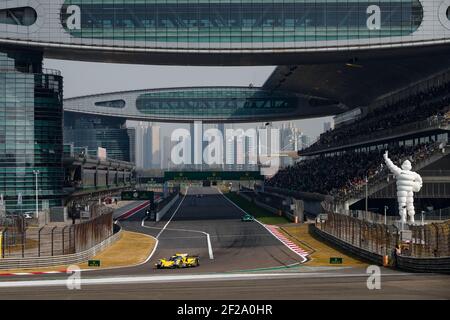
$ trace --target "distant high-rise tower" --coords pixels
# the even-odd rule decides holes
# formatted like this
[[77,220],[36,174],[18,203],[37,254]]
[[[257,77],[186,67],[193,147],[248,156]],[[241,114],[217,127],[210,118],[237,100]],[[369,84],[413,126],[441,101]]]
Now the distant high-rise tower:
[[130,146],[129,150],[130,152],[130,162],[132,162],[136,164],[136,128],[130,127],[131,128],[127,128],[128,136],[129,136]]
[[135,163],[137,167],[147,169],[151,167],[152,159],[152,141],[151,139],[152,135],[150,127],[150,123],[146,122],[140,122],[134,127],[135,133]]
[[171,168],[171,151],[174,145],[174,142],[172,142],[169,136],[163,136],[163,139],[162,137],[163,142],[161,145],[161,169],[166,169]]
[[152,151],[151,166],[153,168],[161,168],[161,143],[160,130],[160,126],[152,126],[151,129],[151,147]]

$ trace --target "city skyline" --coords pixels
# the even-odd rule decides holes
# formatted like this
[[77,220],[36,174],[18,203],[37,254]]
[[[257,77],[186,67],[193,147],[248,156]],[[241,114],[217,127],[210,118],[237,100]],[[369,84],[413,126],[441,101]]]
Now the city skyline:
[[[166,131],[163,135],[160,124],[151,122],[133,121],[129,121],[127,125],[130,138],[130,152],[134,152],[129,159],[135,159],[135,163],[138,168],[149,169],[179,169],[182,167],[175,165],[172,161],[171,156],[172,148],[179,142],[171,140],[172,131]],[[194,124],[182,124],[178,129],[184,129],[189,131],[191,147],[188,151],[188,158],[194,161],[194,154],[198,154],[197,159],[202,159],[203,166],[210,162],[208,153],[204,154],[210,142],[203,140],[198,151],[194,147],[193,136],[198,135],[203,136],[206,130],[211,129],[217,129],[222,134],[223,140],[223,153],[222,157],[224,170],[240,170],[243,168],[252,168],[250,158],[254,151],[248,136],[241,141],[237,138],[230,140],[226,138],[226,130],[231,129],[233,130],[240,129],[246,130],[253,129],[257,130],[266,127],[266,123],[261,123],[247,124],[245,128],[237,124],[214,124],[197,122],[202,124],[198,129],[202,132],[196,132]],[[297,151],[308,147],[315,140],[307,135],[298,128],[293,121],[287,121],[282,123],[279,129],[279,143],[280,151]],[[280,162],[282,167],[294,164],[293,159],[288,157],[281,157]],[[242,148],[238,146],[242,143]]]

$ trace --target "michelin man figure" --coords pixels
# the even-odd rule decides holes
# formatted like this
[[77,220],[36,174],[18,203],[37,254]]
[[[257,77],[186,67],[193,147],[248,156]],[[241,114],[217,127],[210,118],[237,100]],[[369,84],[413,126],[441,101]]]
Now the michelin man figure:
[[389,169],[394,175],[396,179],[397,193],[397,197],[399,208],[399,213],[401,217],[401,222],[406,223],[408,213],[410,223],[414,223],[414,216],[415,214],[413,194],[415,192],[419,192],[422,186],[422,178],[418,173],[411,171],[412,168],[410,160],[405,160],[401,166],[401,168],[397,167],[388,157],[388,151],[386,151],[384,155],[384,159],[386,164]]

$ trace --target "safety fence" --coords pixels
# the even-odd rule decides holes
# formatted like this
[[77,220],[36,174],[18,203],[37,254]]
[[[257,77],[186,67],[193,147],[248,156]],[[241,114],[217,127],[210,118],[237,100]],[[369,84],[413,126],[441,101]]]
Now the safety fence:
[[446,257],[450,256],[450,220],[422,225],[406,225],[403,232],[399,226],[391,224],[384,224],[362,219],[344,214],[331,212],[326,215],[326,219],[317,218],[316,227],[322,231],[356,247],[360,248],[369,252],[381,255],[389,255],[395,247],[397,245],[401,244],[401,255],[404,256],[420,258],[433,257]]
[[5,258],[0,260],[0,270],[10,269],[38,268],[42,267],[59,266],[63,266],[81,263],[86,261],[116,242],[122,236],[122,231],[120,227],[114,224],[115,231],[113,235],[92,247],[86,250],[77,253],[62,255],[46,257]]
[[[93,247],[113,235],[113,229],[112,210],[95,218],[78,224],[46,226],[39,228],[31,227],[27,227],[22,224],[16,223],[15,225],[11,224],[1,227],[0,232],[0,258],[48,257],[78,253]],[[15,220],[20,221],[20,219]]]
[[[377,223],[382,224],[394,225],[401,228],[400,215],[391,216],[393,215],[384,215],[376,212],[361,210],[339,210],[339,213],[348,216],[369,222]],[[440,210],[423,212],[423,214],[419,213],[416,214],[415,219],[417,224],[433,222],[445,221],[450,219],[450,212],[446,209],[442,209]],[[409,229],[410,225],[408,224],[404,224],[402,229]]]

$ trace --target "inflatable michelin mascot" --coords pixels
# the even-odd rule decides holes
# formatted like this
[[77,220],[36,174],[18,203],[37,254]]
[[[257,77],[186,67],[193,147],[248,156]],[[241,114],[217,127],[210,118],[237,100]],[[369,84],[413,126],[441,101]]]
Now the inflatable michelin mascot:
[[397,197],[399,208],[399,213],[401,217],[401,222],[406,223],[407,218],[407,214],[411,223],[414,223],[414,218],[415,212],[413,200],[413,192],[419,192],[422,186],[422,178],[418,173],[411,171],[412,168],[410,160],[405,160],[401,166],[401,168],[397,167],[388,157],[388,151],[386,151],[384,155],[384,159],[386,164],[389,169],[394,175],[396,179],[397,193]]

